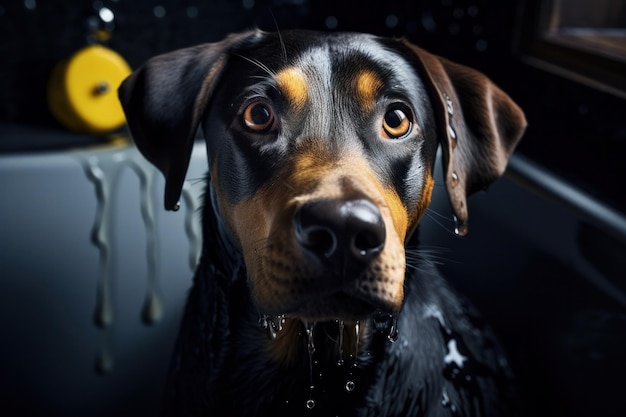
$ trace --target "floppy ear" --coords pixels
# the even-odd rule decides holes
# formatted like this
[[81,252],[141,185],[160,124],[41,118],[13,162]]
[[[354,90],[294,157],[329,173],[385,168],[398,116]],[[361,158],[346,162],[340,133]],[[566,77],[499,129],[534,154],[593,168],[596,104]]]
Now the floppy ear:
[[429,53],[403,39],[403,42],[417,59],[415,63],[427,86],[436,115],[439,139],[441,143],[446,187],[457,222],[456,234],[463,235],[467,233],[468,214],[466,197],[476,191],[486,188],[505,171],[508,160],[526,128],[526,120],[524,114],[511,98],[480,72]]
[[119,96],[133,139],[141,153],[163,173],[166,179],[165,192],[165,209],[176,210],[190,159],[195,135],[205,108],[227,62],[229,49],[261,34],[260,30],[231,35],[219,42],[200,45],[179,50],[153,57],[126,79],[119,88]]

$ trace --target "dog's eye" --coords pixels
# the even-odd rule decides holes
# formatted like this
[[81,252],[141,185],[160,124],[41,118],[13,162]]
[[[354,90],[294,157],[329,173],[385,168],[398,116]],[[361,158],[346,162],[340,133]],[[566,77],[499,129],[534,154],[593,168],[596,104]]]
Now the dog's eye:
[[244,110],[242,117],[243,117],[243,121],[246,127],[256,133],[263,133],[268,131],[274,126],[274,114],[270,105],[262,101],[256,101],[249,104]]
[[388,109],[385,114],[382,123],[382,136],[390,139],[401,138],[411,131],[412,123],[406,111],[399,107],[394,106]]

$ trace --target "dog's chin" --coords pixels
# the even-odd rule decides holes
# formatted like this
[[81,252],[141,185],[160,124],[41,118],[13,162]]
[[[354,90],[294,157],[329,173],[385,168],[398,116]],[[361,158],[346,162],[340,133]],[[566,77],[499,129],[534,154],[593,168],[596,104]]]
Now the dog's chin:
[[372,299],[366,299],[341,292],[328,295],[323,297],[300,300],[295,300],[287,306],[281,309],[272,309],[272,315],[281,315],[307,322],[340,321],[352,322],[364,320],[376,313],[383,313],[392,314],[396,313],[394,308],[380,300]]

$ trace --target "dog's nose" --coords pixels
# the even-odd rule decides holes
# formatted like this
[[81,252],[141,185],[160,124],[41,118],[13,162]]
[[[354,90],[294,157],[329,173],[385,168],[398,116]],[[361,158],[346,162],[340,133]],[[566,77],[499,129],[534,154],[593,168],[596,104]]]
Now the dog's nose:
[[349,267],[364,266],[377,256],[383,249],[386,235],[385,226],[382,216],[378,208],[371,202],[365,199],[355,200],[317,200],[304,204],[297,212],[295,218],[295,233],[297,242],[304,248],[322,261],[328,261],[334,266]]

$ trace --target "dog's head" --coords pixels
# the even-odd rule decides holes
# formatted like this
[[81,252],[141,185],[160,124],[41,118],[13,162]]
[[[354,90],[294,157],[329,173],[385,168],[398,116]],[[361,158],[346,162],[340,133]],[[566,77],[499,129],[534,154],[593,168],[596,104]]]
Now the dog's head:
[[193,47],[155,57],[131,75],[121,88],[120,96],[137,148],[166,175],[165,208],[175,208],[184,180],[197,127],[202,126],[206,138],[216,212],[223,221],[234,244],[241,251],[247,267],[251,293],[259,311],[271,315],[287,314],[307,320],[358,319],[376,311],[397,312],[402,304],[406,262],[404,246],[428,206],[434,182],[433,167],[438,146],[442,147],[445,181],[460,235],[466,233],[467,215],[466,195],[489,186],[504,170],[509,156],[525,128],[524,115],[511,99],[480,73],[430,54],[405,41],[360,34],[325,34],[297,31],[274,34],[257,31],[232,35],[221,42]]

